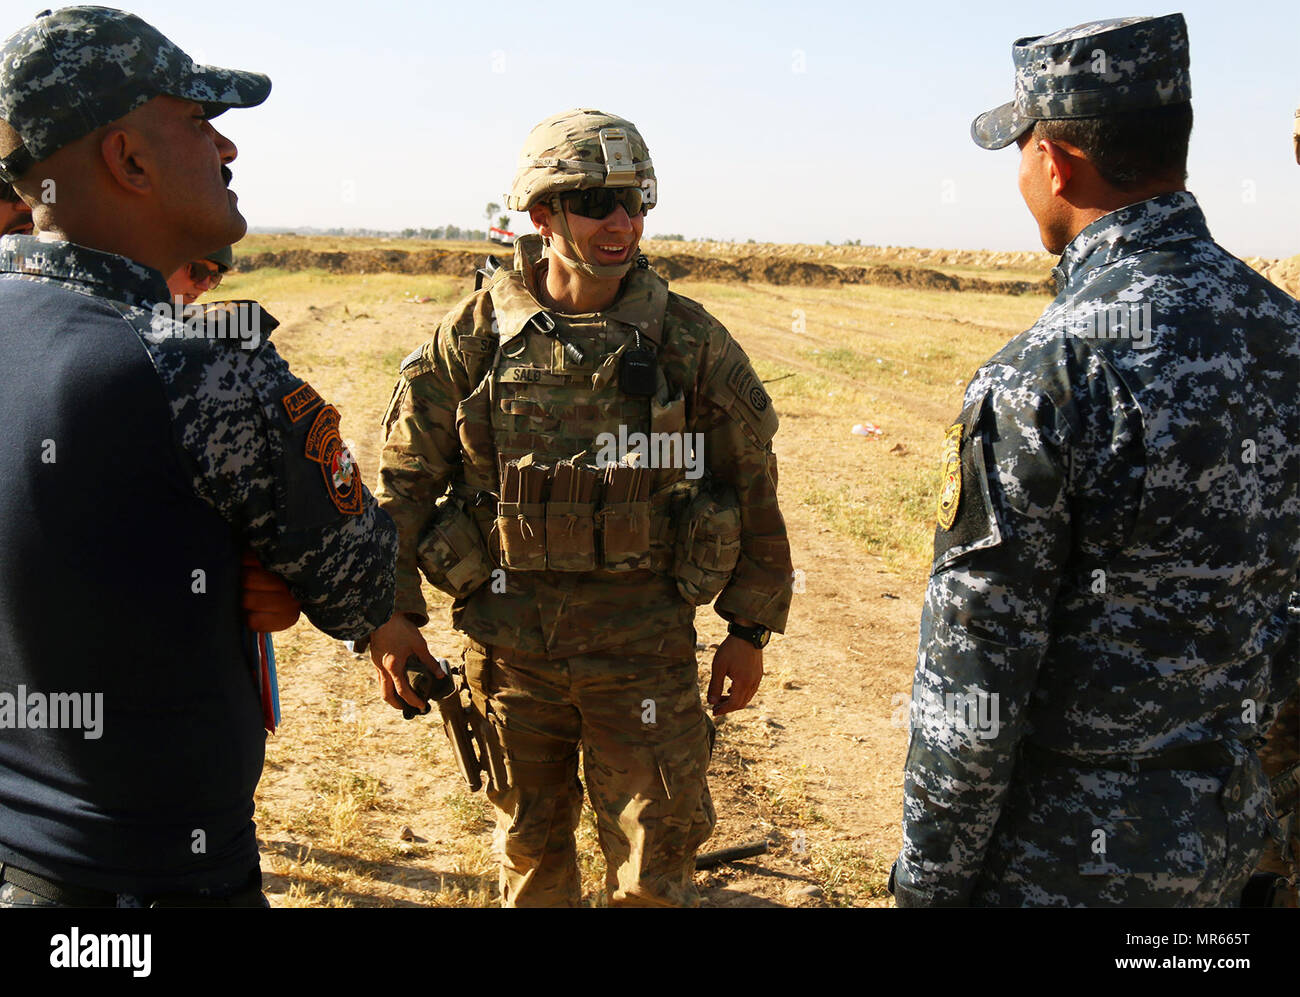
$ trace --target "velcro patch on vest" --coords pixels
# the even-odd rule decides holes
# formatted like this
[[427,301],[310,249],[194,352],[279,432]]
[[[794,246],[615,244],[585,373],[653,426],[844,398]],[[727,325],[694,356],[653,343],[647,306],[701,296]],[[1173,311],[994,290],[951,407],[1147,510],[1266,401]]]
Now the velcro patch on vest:
[[506,367],[502,372],[502,380],[511,383],[537,384],[553,386],[566,386],[572,384],[586,385],[590,380],[590,373],[576,374],[554,373],[545,367],[527,366]]
[[282,403],[291,422],[296,423],[303,418],[323,402],[318,393],[308,384],[304,382],[297,388],[282,397]]
[[308,433],[305,451],[306,458],[319,464],[330,498],[339,511],[348,515],[359,515],[362,510],[362,488],[355,461],[343,442],[339,432],[340,414],[334,406],[328,405],[320,411]]

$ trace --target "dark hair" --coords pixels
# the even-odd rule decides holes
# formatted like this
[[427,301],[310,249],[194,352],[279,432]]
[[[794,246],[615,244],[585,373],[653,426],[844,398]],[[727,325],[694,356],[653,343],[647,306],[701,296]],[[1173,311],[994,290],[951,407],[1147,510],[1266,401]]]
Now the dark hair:
[[1186,162],[1193,117],[1190,102],[1086,118],[1038,120],[1034,123],[1033,138],[1065,142],[1078,148],[1096,168],[1102,179],[1119,190],[1133,190],[1154,182],[1184,182],[1187,176]]

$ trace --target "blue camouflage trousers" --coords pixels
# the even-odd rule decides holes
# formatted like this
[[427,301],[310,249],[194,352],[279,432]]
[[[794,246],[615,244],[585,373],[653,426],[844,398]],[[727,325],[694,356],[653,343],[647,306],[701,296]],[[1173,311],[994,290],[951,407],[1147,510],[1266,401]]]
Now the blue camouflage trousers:
[[1134,772],[1036,765],[1021,757],[972,896],[972,904],[980,906],[1077,906],[1238,907],[1242,891],[1273,831],[1268,784],[1255,753],[1243,744],[1234,745],[1235,767],[1205,771],[1161,770]]

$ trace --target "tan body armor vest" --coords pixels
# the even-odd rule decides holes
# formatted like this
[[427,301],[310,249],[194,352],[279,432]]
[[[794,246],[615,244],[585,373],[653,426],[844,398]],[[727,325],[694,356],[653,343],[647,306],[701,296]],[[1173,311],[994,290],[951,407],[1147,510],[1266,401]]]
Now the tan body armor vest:
[[[605,314],[567,315],[542,311],[517,270],[498,272],[488,288],[502,336],[478,386],[458,408],[457,423],[463,453],[465,486],[473,495],[477,522],[486,529],[489,550],[498,563],[513,570],[602,571],[654,570],[668,574],[672,568],[673,506],[691,497],[686,475],[685,403],[680,389],[670,386],[656,363],[653,395],[630,395],[620,388],[620,365],[627,350],[659,352],[668,297],[667,282],[648,269],[636,268],[626,281],[618,320]],[[608,463],[621,457],[616,442],[632,441],[644,467]],[[508,339],[506,330],[525,313],[532,313]],[[641,306],[627,308],[628,297]]]
[[[518,270],[498,271],[487,288],[493,305],[492,336],[476,332],[459,337],[457,347],[476,386],[456,409],[463,465],[417,549],[418,561],[432,585],[460,599],[479,589],[498,566],[512,571],[580,573],[611,578],[642,570],[673,576],[682,599],[696,606],[710,602],[727,583],[739,558],[741,518],[734,491],[686,470],[705,468],[701,437],[686,433],[686,403],[682,390],[665,379],[663,362],[648,362],[640,382],[621,384],[620,371],[629,350],[642,350],[657,357],[675,347],[666,341],[667,282],[645,266],[628,276],[619,299],[608,311],[589,315],[554,315],[541,308]],[[623,458],[639,453],[639,467]]]

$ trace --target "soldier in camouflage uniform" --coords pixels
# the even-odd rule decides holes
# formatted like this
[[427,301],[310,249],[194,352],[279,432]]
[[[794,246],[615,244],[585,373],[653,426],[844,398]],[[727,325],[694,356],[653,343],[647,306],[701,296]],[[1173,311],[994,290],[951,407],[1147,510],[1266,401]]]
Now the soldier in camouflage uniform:
[[[1300,904],[1298,885],[1300,878],[1300,692],[1293,688],[1290,696],[1279,710],[1277,718],[1259,752],[1264,771],[1273,782],[1276,809],[1280,824],[1278,839],[1270,845],[1257,870],[1269,876],[1263,881],[1271,887],[1271,897],[1266,893],[1258,898],[1258,902],[1280,907],[1297,908]],[[1300,655],[1300,594],[1292,603],[1291,656]],[[1300,164],[1300,109],[1296,109],[1293,126],[1293,151],[1297,164]],[[1287,881],[1284,886],[1276,881],[1279,876]]]
[[899,906],[1235,905],[1272,829],[1268,788],[1253,747],[1296,673],[1295,651],[1287,652],[1287,602],[1300,566],[1300,451],[1293,433],[1300,410],[1295,390],[1300,305],[1213,242],[1195,198],[1182,186],[1191,121],[1186,27],[1181,15],[1092,23],[1015,43],[1016,100],[975,119],[972,137],[984,148],[1021,147],[1020,188],[1049,250],[1063,253],[1054,273],[1059,294],[1032,329],[1017,337],[976,373],[944,444],[934,561],[923,612],[904,787],[903,848],[892,877]]
[[[363,486],[338,434],[338,412],[292,373],[266,339],[276,323],[250,302],[227,302],[192,317],[174,314],[163,275],[243,236],[246,225],[227,186],[236,149],[207,120],[229,108],[259,105],[270,90],[266,76],[199,66],[143,20],[105,8],[69,8],[40,16],[0,46],[0,175],[34,205],[40,234],[0,238],[0,408],[6,432],[0,448],[0,906],[263,906],[252,798],[262,768],[266,726],[274,725],[274,692],[243,625],[242,606],[256,611],[259,586],[247,584],[246,550],[288,584],[314,624],[339,639],[363,636],[391,615],[396,530]],[[253,612],[246,618],[256,629],[276,628]]]
[[180,298],[185,305],[193,304],[202,294],[217,288],[233,264],[233,254],[232,247],[226,246],[215,252],[183,265],[167,278],[167,284],[173,299]]
[[[631,122],[592,110],[576,110],[549,118],[530,133],[507,206],[529,212],[541,235],[518,239],[514,262],[453,308],[431,339],[404,362],[389,411],[377,495],[399,527],[397,613],[370,645],[388,703],[421,704],[398,667],[411,654],[433,661],[417,627],[428,620],[416,563],[437,587],[454,596],[451,620],[468,638],[463,660],[474,707],[504,754],[510,786],[492,785],[504,906],[575,905],[581,900],[574,837],[582,801],[579,748],[606,865],[610,905],[683,906],[699,902],[693,883],[694,854],[715,823],[706,780],[712,729],[698,699],[694,609],[713,600],[732,631],[715,656],[708,699],[719,715],[744,706],[758,687],[768,632],[784,629],[790,597],[790,551],[776,497],[777,467],[771,446],[778,419],[745,354],[726,329],[697,304],[674,293],[636,252],[646,211],[655,202],[655,174],[643,141]],[[674,437],[692,447],[637,473],[641,484],[620,501],[611,479],[589,494],[560,477],[564,461],[575,477],[627,473],[601,459],[610,441],[639,433],[661,434],[635,444],[644,459]],[[542,464],[546,491],[510,493],[508,462]],[[685,467],[691,453],[701,462],[702,479]]]

